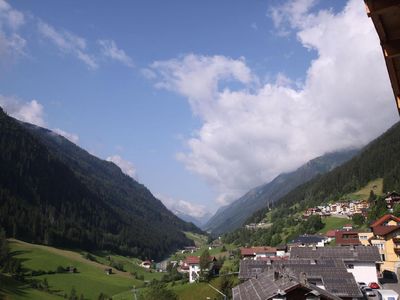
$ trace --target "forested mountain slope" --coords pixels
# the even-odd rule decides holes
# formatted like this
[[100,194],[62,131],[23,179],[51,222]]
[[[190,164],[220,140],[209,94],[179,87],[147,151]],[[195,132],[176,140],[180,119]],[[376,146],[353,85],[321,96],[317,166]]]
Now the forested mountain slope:
[[178,247],[194,244],[181,231],[201,231],[192,224],[182,221],[171,212],[143,186],[125,174],[113,163],[98,159],[64,138],[48,130],[32,125],[20,122],[8,116],[0,109],[0,226],[4,227],[9,236],[32,242],[65,247],[72,247],[88,249],[108,249],[122,253],[157,259],[163,257]]
[[359,150],[349,150],[330,153],[314,159],[308,162],[293,172],[281,174],[270,182],[255,188],[251,190],[243,196],[227,206],[220,208],[204,227],[205,230],[210,231],[214,235],[219,235],[233,230],[240,227],[252,214],[261,209],[270,205],[299,185],[311,179],[320,174],[328,172],[354,156]]

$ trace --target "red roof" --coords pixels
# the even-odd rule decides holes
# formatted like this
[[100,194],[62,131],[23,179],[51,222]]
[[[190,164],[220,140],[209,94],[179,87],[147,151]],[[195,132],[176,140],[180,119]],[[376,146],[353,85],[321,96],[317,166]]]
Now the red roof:
[[390,220],[393,220],[397,222],[398,223],[400,223],[400,218],[396,217],[395,216],[390,214],[386,214],[377,220],[372,224],[369,226],[374,227],[380,225],[381,225],[386,222]]
[[373,232],[375,235],[384,236],[398,229],[400,229],[400,225],[393,225],[387,226],[381,225],[377,225],[372,228]]
[[361,244],[361,243],[358,237],[358,232],[356,231],[336,231],[335,236],[336,244],[339,245],[356,245]]
[[242,256],[246,256],[258,254],[269,253],[273,253],[275,254],[277,250],[275,247],[267,247],[263,246],[261,247],[242,248],[241,249],[241,254]]
[[187,256],[185,262],[186,260],[186,264],[190,265],[191,264],[200,264],[200,257],[198,256]]
[[327,237],[335,237],[336,235],[336,230],[330,230],[324,235]]

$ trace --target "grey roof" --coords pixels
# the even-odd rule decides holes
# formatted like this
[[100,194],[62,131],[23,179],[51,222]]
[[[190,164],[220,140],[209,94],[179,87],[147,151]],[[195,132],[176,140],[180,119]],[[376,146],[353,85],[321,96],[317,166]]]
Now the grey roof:
[[326,237],[317,235],[301,235],[291,241],[290,244],[316,244],[326,239]]
[[[239,276],[240,279],[250,279],[252,283],[254,278],[259,278],[265,274],[269,274],[278,271],[281,273],[288,274],[294,278],[301,278],[301,276],[305,275],[309,282],[321,282],[329,293],[341,297],[353,297],[357,298],[362,296],[358,286],[352,274],[347,272],[346,268],[343,261],[338,259],[322,260],[315,262],[315,260],[299,259],[300,260],[274,261],[270,264],[265,261],[247,260],[249,261],[241,261]],[[259,280],[257,284],[261,284]]]
[[300,288],[304,290],[304,293],[313,292],[322,296],[321,299],[336,300],[340,300],[340,298],[326,291],[308,283],[302,283],[296,278],[287,274],[279,273],[279,277],[275,279],[275,272],[271,270],[263,273],[237,286],[232,289],[233,300],[253,300],[257,299],[262,300],[266,300],[270,299],[274,296],[284,292],[288,293],[296,288]]
[[381,260],[378,248],[374,246],[347,246],[339,246],[335,247],[322,247],[314,249],[313,248],[297,247],[293,247],[290,252],[290,259],[315,259],[313,260],[340,259],[346,261],[371,262],[376,262]]

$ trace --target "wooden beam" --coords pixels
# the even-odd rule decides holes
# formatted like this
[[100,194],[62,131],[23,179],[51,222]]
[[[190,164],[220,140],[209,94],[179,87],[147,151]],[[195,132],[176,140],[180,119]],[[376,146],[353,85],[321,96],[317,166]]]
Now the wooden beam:
[[395,9],[399,9],[400,11],[400,4],[398,0],[368,0],[364,3],[366,4],[367,14],[370,18],[371,15],[380,15],[385,13],[389,11],[393,11]]
[[382,43],[382,47],[386,58],[390,58],[399,57],[400,55],[400,39],[396,39],[398,40],[392,40]]

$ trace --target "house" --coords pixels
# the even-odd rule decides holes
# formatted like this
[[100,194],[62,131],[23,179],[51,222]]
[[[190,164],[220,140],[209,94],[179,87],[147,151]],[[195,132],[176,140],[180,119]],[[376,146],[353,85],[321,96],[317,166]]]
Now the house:
[[393,210],[394,205],[400,203],[400,194],[396,192],[392,192],[387,194],[385,199],[387,206],[388,209]]
[[152,262],[148,260],[143,261],[140,265],[142,267],[147,269],[151,269],[150,268],[152,264]]
[[[358,287],[353,275],[347,271],[342,261],[328,260],[323,260],[318,264],[313,263],[312,260],[296,260],[279,261],[274,261],[271,266],[262,261],[241,261],[239,278],[247,281],[233,289],[233,299],[326,299],[362,299],[363,296]],[[321,298],[307,298],[309,295],[290,292],[291,291],[298,288],[297,283],[302,283],[306,286],[310,287],[320,293],[313,295]],[[281,295],[287,298],[274,298],[278,296],[277,290],[284,291]],[[285,285],[281,285],[279,280],[291,286],[286,290]],[[323,298],[323,295],[333,297],[331,298]],[[320,290],[321,290],[328,294],[323,294]],[[269,280],[265,281],[265,278],[269,278]],[[262,297],[256,297],[257,294]]]
[[[183,265],[185,265],[189,267],[189,282],[192,283],[198,281],[200,273],[200,257],[198,256],[187,256],[185,260]],[[207,271],[213,273],[211,274],[215,275],[219,274],[219,268],[217,264],[217,259],[214,257],[209,257],[209,266],[207,270]]]
[[110,275],[112,274],[112,268],[106,268],[105,270],[104,268],[105,274]]
[[394,216],[390,214],[387,214],[382,217],[370,225],[371,230],[374,236],[369,239],[371,245],[378,247],[383,263],[381,269],[397,273],[400,267],[400,218]]
[[279,258],[280,257],[286,256],[287,252],[287,245],[278,245],[276,248],[276,254]]
[[341,228],[345,231],[349,231],[353,230],[353,225],[351,224],[346,224]]
[[358,232],[358,237],[360,241],[361,245],[366,246],[370,246],[370,240],[373,236],[374,235],[373,232]]
[[341,246],[360,245],[361,243],[359,239],[358,232],[356,231],[344,230],[340,230],[335,232],[335,237],[336,245]]
[[310,235],[304,234],[306,235],[301,235],[294,239],[289,243],[288,244],[289,248],[294,247],[314,247],[312,246],[320,247],[324,247],[328,240],[325,236],[317,235]]
[[343,263],[348,273],[352,273],[357,282],[378,282],[378,273],[380,269],[381,260],[378,248],[370,246],[369,247],[361,246],[334,246],[336,247],[313,248],[299,247],[291,249],[290,256],[290,260],[297,260],[301,259],[309,261],[310,260],[314,260],[316,264],[320,264],[324,261],[328,261],[332,260]]
[[245,259],[257,259],[263,257],[267,257],[276,256],[277,254],[277,248],[273,247],[272,247],[261,246],[261,247],[240,248],[242,258]]
[[325,236],[327,240],[328,244],[329,243],[335,239],[336,235],[336,230],[330,230],[326,232]]
[[233,288],[232,291],[233,300],[252,300],[256,299],[269,300],[280,299],[297,300],[310,299],[333,300],[337,300],[342,299],[327,291],[316,286],[308,281],[306,275],[299,278],[285,272],[273,271],[263,273],[258,276],[247,281]]

